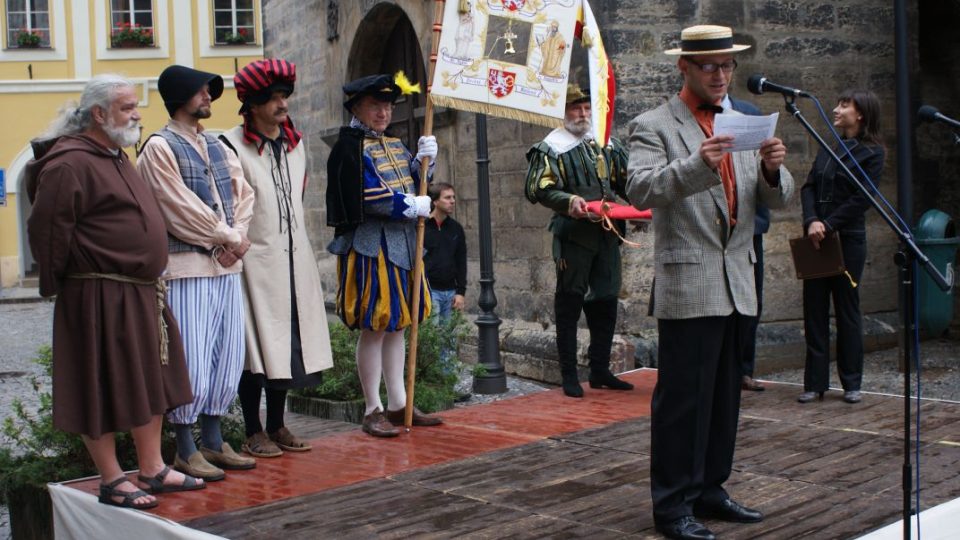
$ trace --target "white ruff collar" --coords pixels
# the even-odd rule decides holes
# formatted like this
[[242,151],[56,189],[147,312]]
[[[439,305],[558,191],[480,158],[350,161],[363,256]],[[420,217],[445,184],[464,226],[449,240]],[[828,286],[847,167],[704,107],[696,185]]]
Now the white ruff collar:
[[590,131],[582,137],[577,137],[565,128],[560,127],[554,130],[545,137],[544,141],[553,151],[559,155],[569,151],[577,146],[581,143],[591,139]]

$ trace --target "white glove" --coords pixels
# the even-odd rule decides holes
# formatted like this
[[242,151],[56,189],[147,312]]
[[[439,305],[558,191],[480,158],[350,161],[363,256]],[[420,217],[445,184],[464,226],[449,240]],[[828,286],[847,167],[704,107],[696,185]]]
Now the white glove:
[[425,195],[421,196],[415,196],[409,195],[404,199],[408,207],[402,214],[409,219],[413,219],[421,217],[425,218],[430,216],[431,209],[431,198]]
[[421,136],[418,141],[418,152],[416,158],[419,162],[422,158],[427,157],[434,161],[438,153],[438,145],[435,136],[432,135],[428,136]]

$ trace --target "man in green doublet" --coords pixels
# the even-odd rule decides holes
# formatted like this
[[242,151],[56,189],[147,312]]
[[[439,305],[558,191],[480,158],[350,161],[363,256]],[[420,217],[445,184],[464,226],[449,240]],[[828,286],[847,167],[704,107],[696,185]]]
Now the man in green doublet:
[[587,201],[614,201],[617,195],[624,197],[628,154],[619,139],[611,138],[609,145],[602,147],[592,138],[590,97],[574,84],[569,87],[563,128],[556,129],[529,150],[527,156],[529,164],[525,189],[526,197],[533,203],[539,203],[555,211],[548,228],[553,234],[553,255],[556,265],[557,281],[554,301],[557,349],[565,396],[583,397],[577,373],[577,326],[581,311],[585,314],[591,337],[588,350],[590,387],[629,390],[634,386],[615,377],[609,368],[611,348],[616,326],[618,297],[621,285],[620,234],[623,230],[623,222],[614,222],[616,230],[606,230],[598,217],[587,212]]

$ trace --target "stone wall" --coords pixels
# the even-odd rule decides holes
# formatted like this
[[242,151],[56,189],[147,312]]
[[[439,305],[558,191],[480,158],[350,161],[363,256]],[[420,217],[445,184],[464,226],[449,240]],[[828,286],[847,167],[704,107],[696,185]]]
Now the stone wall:
[[[890,2],[878,0],[810,1],[783,0],[592,0],[618,79],[615,133],[623,138],[629,118],[659,104],[681,86],[674,59],[661,53],[676,43],[681,28],[702,22],[734,26],[738,41],[754,46],[737,57],[740,65],[734,76],[734,95],[753,99],[765,112],[781,111],[778,133],[789,147],[788,166],[801,186],[818,148],[794,119],[785,114],[780,95],[748,96],[744,85],[750,74],[761,72],[776,81],[799,87],[819,96],[829,117],[839,91],[852,86],[870,87],[883,102],[883,133],[890,155],[879,187],[896,207],[893,14]],[[335,295],[334,260],[322,249],[331,236],[324,214],[325,165],[331,133],[344,122],[341,87],[349,71],[351,51],[370,51],[353,43],[363,18],[400,8],[410,20],[428,59],[433,1],[339,0],[335,40],[327,41],[328,0],[264,0],[266,56],[282,56],[298,63],[300,80],[290,105],[293,117],[308,139],[310,186],[307,194],[308,222],[323,274],[327,299]],[[544,128],[491,117],[488,122],[494,263],[498,313],[507,328],[513,319],[538,324],[546,333],[552,332],[553,265],[550,257],[551,239],[545,227],[551,213],[527,202],[522,195],[526,149],[549,131]],[[467,232],[471,285],[467,292],[469,309],[475,313],[479,277],[474,115],[452,111],[436,133],[441,147],[436,177],[454,183],[458,193],[457,217]],[[772,229],[766,237],[765,322],[797,321],[801,316],[800,283],[794,278],[787,239],[801,234],[799,202],[797,196],[787,209],[774,211]],[[938,38],[921,44],[938,55],[910,63],[919,94],[948,113],[957,95],[957,33],[946,31],[945,14],[932,10],[913,15],[913,25],[924,24]],[[629,239],[642,243],[643,249],[624,248],[624,285],[621,295],[619,333],[634,336],[651,336],[656,326],[646,313],[653,271],[652,233],[633,232]],[[896,273],[891,261],[897,242],[873,211],[868,220],[869,257],[861,286],[865,312],[886,312],[896,310]],[[936,168],[937,184],[918,180],[918,206],[948,202],[947,212],[958,215],[958,166],[956,148],[945,142],[935,146],[925,137],[924,168]],[[825,134],[823,124],[810,102],[802,102],[801,112]],[[942,141],[946,130],[935,130]]]

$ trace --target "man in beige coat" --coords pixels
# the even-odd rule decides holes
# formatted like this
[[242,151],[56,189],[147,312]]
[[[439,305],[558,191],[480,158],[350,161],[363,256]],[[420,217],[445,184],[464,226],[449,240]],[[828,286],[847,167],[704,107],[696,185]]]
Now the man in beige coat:
[[[320,384],[322,371],[333,366],[320,276],[306,230],[302,202],[306,181],[306,159],[300,133],[295,130],[288,116],[287,99],[293,91],[296,76],[294,64],[281,59],[263,59],[248,64],[233,77],[238,96],[242,103],[243,124],[226,132],[220,138],[239,155],[245,176],[256,193],[257,201],[248,234],[251,245],[244,259],[243,289],[245,301],[246,361],[238,391],[248,438],[242,449],[255,457],[278,457],[285,451],[307,451],[312,447],[284,427],[283,416],[287,390]],[[261,392],[266,389],[266,431],[262,426],[259,415]]]
[[757,200],[770,208],[782,208],[794,190],[792,175],[782,166],[787,150],[778,137],[765,140],[757,151],[730,152],[733,136],[713,134],[716,113],[740,114],[720,107],[737,64],[734,54],[749,46],[734,44],[731,28],[705,25],[683,29],[680,48],[666,53],[680,56],[677,64],[685,85],[664,104],[630,121],[627,197],[638,209],[652,208],[655,245],[654,315],[658,320],[658,378],[651,404],[651,489],[656,530],[671,539],[713,540],[714,534],[695,518],[706,518],[745,523],[762,521],[763,513],[738,505],[722,488],[731,473],[739,413],[741,372],[738,363],[738,325],[743,316],[756,316],[757,304],[753,267],[757,260],[753,250],[754,216]]

